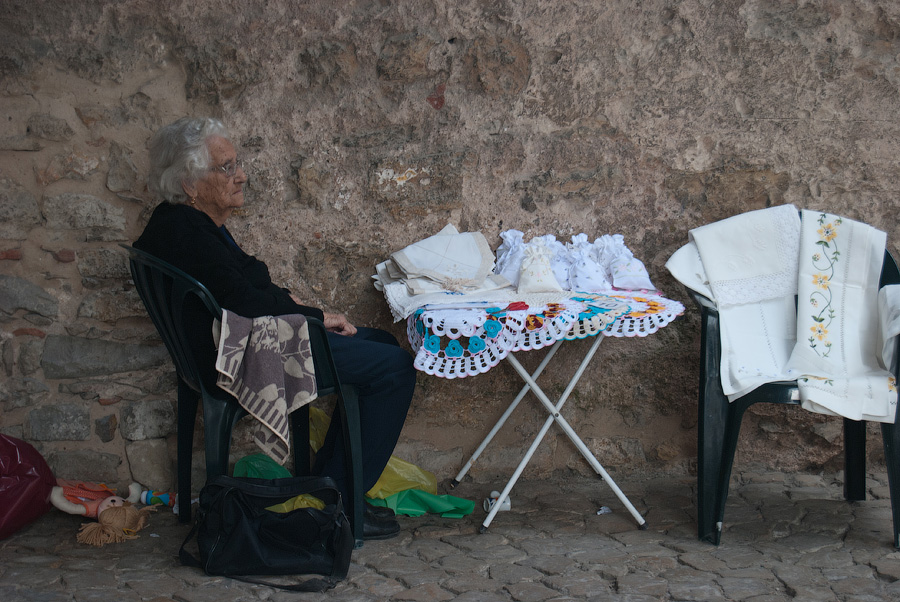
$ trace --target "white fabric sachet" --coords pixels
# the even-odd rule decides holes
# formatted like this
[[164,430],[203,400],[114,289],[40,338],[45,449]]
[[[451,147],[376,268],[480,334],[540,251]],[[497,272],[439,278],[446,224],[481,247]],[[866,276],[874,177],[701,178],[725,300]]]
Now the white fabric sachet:
[[562,289],[551,267],[551,250],[543,244],[528,244],[524,251],[524,257],[522,263],[517,290],[522,293],[561,291]]
[[514,229],[510,229],[500,233],[502,241],[497,250],[497,259],[494,273],[505,277],[513,286],[517,286],[524,251],[523,232]]
[[610,266],[610,271],[613,281],[613,285],[617,288],[629,290],[656,290],[650,279],[649,275],[643,262],[634,257],[630,251],[614,259]]

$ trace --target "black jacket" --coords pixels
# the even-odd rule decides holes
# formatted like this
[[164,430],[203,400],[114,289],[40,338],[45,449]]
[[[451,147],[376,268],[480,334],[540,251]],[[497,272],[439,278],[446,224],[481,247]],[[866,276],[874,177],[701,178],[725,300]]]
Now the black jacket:
[[[289,297],[291,292],[272,283],[267,265],[240,249],[224,226],[220,228],[204,213],[187,205],[164,202],[156,207],[146,227],[134,246],[170,263],[193,277],[206,286],[221,307],[244,317],[257,317],[269,315],[301,314],[322,319],[324,314],[320,309],[297,304]],[[216,353],[211,334],[212,318],[197,305],[187,309],[190,313],[185,322],[207,388],[214,386],[216,373],[214,366]]]

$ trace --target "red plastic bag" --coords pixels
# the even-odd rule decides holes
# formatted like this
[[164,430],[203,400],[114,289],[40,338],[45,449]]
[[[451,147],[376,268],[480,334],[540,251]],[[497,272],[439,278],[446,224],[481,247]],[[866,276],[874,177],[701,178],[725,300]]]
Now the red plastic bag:
[[49,500],[50,493],[57,481],[42,455],[32,446],[26,442],[0,433],[0,540],[4,539],[47,512],[51,507]]

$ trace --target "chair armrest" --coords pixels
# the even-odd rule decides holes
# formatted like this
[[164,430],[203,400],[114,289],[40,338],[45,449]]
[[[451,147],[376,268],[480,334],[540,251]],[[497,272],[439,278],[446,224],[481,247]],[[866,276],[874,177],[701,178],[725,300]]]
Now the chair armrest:
[[697,305],[703,310],[712,312],[718,315],[717,307],[714,301],[699,293],[690,289],[687,289],[689,294]]

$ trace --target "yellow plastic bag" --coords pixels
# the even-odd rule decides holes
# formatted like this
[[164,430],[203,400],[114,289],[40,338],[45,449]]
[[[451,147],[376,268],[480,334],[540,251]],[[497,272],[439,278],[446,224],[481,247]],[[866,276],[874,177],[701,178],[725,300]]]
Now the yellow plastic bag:
[[[421,490],[431,494],[437,494],[437,481],[435,475],[397,457],[392,455],[379,479],[366,496],[373,499],[384,499],[399,492],[414,489]],[[331,418],[321,409],[314,407],[310,407],[310,444],[313,450],[317,452],[322,446]]]
[[437,483],[435,475],[395,456],[391,456],[382,474],[374,486],[367,492],[366,497],[377,499],[384,499],[399,492],[414,489],[421,490],[431,494],[437,494]]
[[311,406],[309,407],[310,437],[310,446],[314,452],[318,452],[322,446],[330,423],[330,416],[325,412],[319,408]]
[[265,509],[273,512],[284,513],[292,511],[301,508],[305,508],[309,507],[321,510],[325,509],[325,503],[321,500],[309,494],[302,494],[289,499],[282,503],[268,507]]

